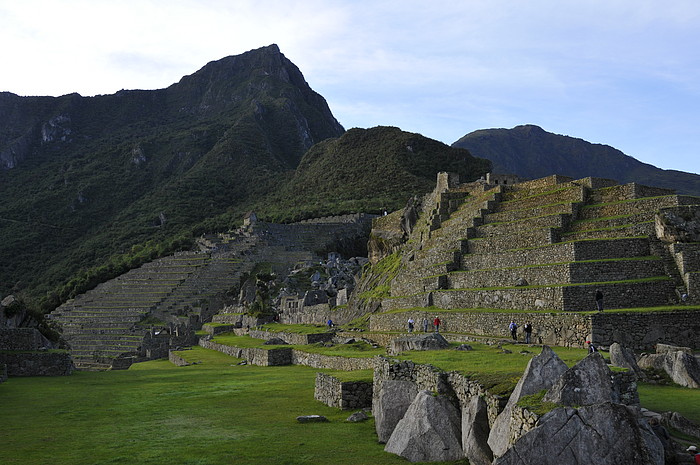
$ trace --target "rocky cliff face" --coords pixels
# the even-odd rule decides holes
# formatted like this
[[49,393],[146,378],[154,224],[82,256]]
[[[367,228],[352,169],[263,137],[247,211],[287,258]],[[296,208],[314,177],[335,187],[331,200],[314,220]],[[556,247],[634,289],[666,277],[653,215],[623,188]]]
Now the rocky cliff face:
[[[123,90],[114,94],[89,97],[72,94],[59,97],[22,97],[6,92],[0,94],[0,178],[3,198],[0,215],[0,259],[7,264],[0,273],[0,295],[40,285],[54,285],[80,268],[88,268],[115,251],[123,251],[148,240],[168,240],[200,221],[234,210],[237,205],[266,194],[280,182],[278,176],[296,167],[305,152],[318,141],[339,136],[345,131],[332,114],[324,98],[312,90],[297,67],[283,55],[276,44],[212,62],[164,90]],[[42,276],[51,265],[55,267],[53,277]],[[21,260],[15,252],[23,249]]]

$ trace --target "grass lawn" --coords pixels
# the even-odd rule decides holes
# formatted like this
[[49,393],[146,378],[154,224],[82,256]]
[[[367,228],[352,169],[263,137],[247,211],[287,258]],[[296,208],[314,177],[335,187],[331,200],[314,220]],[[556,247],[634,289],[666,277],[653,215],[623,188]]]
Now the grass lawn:
[[638,383],[638,392],[642,406],[651,410],[659,412],[670,411],[680,412],[684,416],[700,425],[700,389],[694,389],[678,386],[662,386]]
[[[197,364],[185,367],[176,367],[165,360],[137,364],[127,371],[79,372],[67,377],[12,378],[0,386],[2,426],[0,430],[0,462],[4,465],[16,464],[87,465],[118,464],[210,465],[249,464],[406,464],[405,459],[383,452],[383,445],[377,444],[373,420],[362,423],[344,422],[351,412],[328,407],[313,399],[315,369],[297,366],[277,367],[237,366],[237,360],[217,352],[196,348],[180,353]],[[296,415],[319,414],[329,417],[330,423],[299,424]]]

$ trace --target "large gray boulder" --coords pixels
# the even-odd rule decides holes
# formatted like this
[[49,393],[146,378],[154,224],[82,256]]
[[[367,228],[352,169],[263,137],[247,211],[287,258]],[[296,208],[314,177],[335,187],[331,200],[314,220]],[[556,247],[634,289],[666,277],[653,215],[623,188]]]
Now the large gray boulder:
[[633,372],[637,377],[642,379],[646,377],[637,363],[636,356],[632,350],[623,346],[616,342],[611,345],[609,351],[610,360],[612,365],[617,367],[626,368]]
[[398,423],[385,447],[385,451],[396,454],[412,462],[451,461],[465,457],[461,446],[460,413],[458,409],[447,397],[440,395],[435,396],[431,391],[420,391],[416,396],[403,417]]
[[669,375],[674,382],[682,386],[692,388],[700,388],[700,365],[694,356],[682,350],[674,352],[667,352],[659,354],[643,354],[638,361],[638,365],[643,368],[651,368],[664,371]]
[[410,381],[396,380],[385,380],[379,386],[378,392],[374,393],[372,408],[372,412],[375,419],[375,427],[380,444],[388,441],[397,424],[402,418],[418,393],[418,389],[415,383]]
[[403,337],[392,340],[386,351],[391,355],[396,355],[402,352],[410,350],[440,350],[449,348],[450,346],[449,342],[439,333],[422,333]]
[[486,402],[482,397],[477,395],[471,397],[469,401],[462,407],[462,447],[465,455],[471,465],[490,465],[493,459],[493,454],[488,444],[489,430],[488,408]]
[[549,346],[543,346],[541,353],[531,359],[528,364],[523,375],[518,382],[511,395],[506,406],[496,419],[491,428],[488,440],[488,444],[496,457],[502,455],[510,445],[513,438],[517,437],[517,433],[520,429],[520,425],[513,425],[511,420],[513,407],[522,397],[534,394],[551,387],[568,369],[566,365]]
[[505,454],[494,461],[495,465],[532,465],[590,464],[601,465],[638,464],[664,465],[664,452],[663,445],[636,408],[612,403],[602,403],[577,409],[568,407],[558,408],[541,417],[537,427],[522,436]]
[[589,355],[564,373],[544,397],[544,401],[571,406],[583,406],[607,402],[620,402],[620,394],[615,388],[612,373],[600,353],[596,352]]

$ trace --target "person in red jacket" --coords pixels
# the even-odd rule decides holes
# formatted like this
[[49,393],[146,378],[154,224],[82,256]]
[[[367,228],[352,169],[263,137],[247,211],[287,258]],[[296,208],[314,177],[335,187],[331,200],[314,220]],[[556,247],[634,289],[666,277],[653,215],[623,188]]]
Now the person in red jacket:
[[700,453],[698,453],[697,447],[693,445],[689,446],[686,450],[692,454],[694,458],[694,462],[696,465],[700,465]]
[[439,333],[439,329],[441,322],[440,318],[436,315],[434,320],[433,323],[435,329],[436,330],[434,331]]

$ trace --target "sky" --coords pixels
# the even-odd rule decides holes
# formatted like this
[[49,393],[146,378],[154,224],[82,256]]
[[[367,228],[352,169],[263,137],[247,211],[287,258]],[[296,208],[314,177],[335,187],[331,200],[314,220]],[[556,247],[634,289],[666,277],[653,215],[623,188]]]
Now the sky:
[[85,96],[114,93],[122,89],[157,89],[169,86],[214,60],[273,44],[301,70],[310,86],[326,99],[334,115],[345,128],[392,125],[450,144],[474,130],[535,124],[550,132],[610,145],[639,160],[661,168],[700,173],[700,3],[696,0],[434,0],[428,1],[398,0],[0,0],[0,90],[24,96],[58,96],[75,92]]

